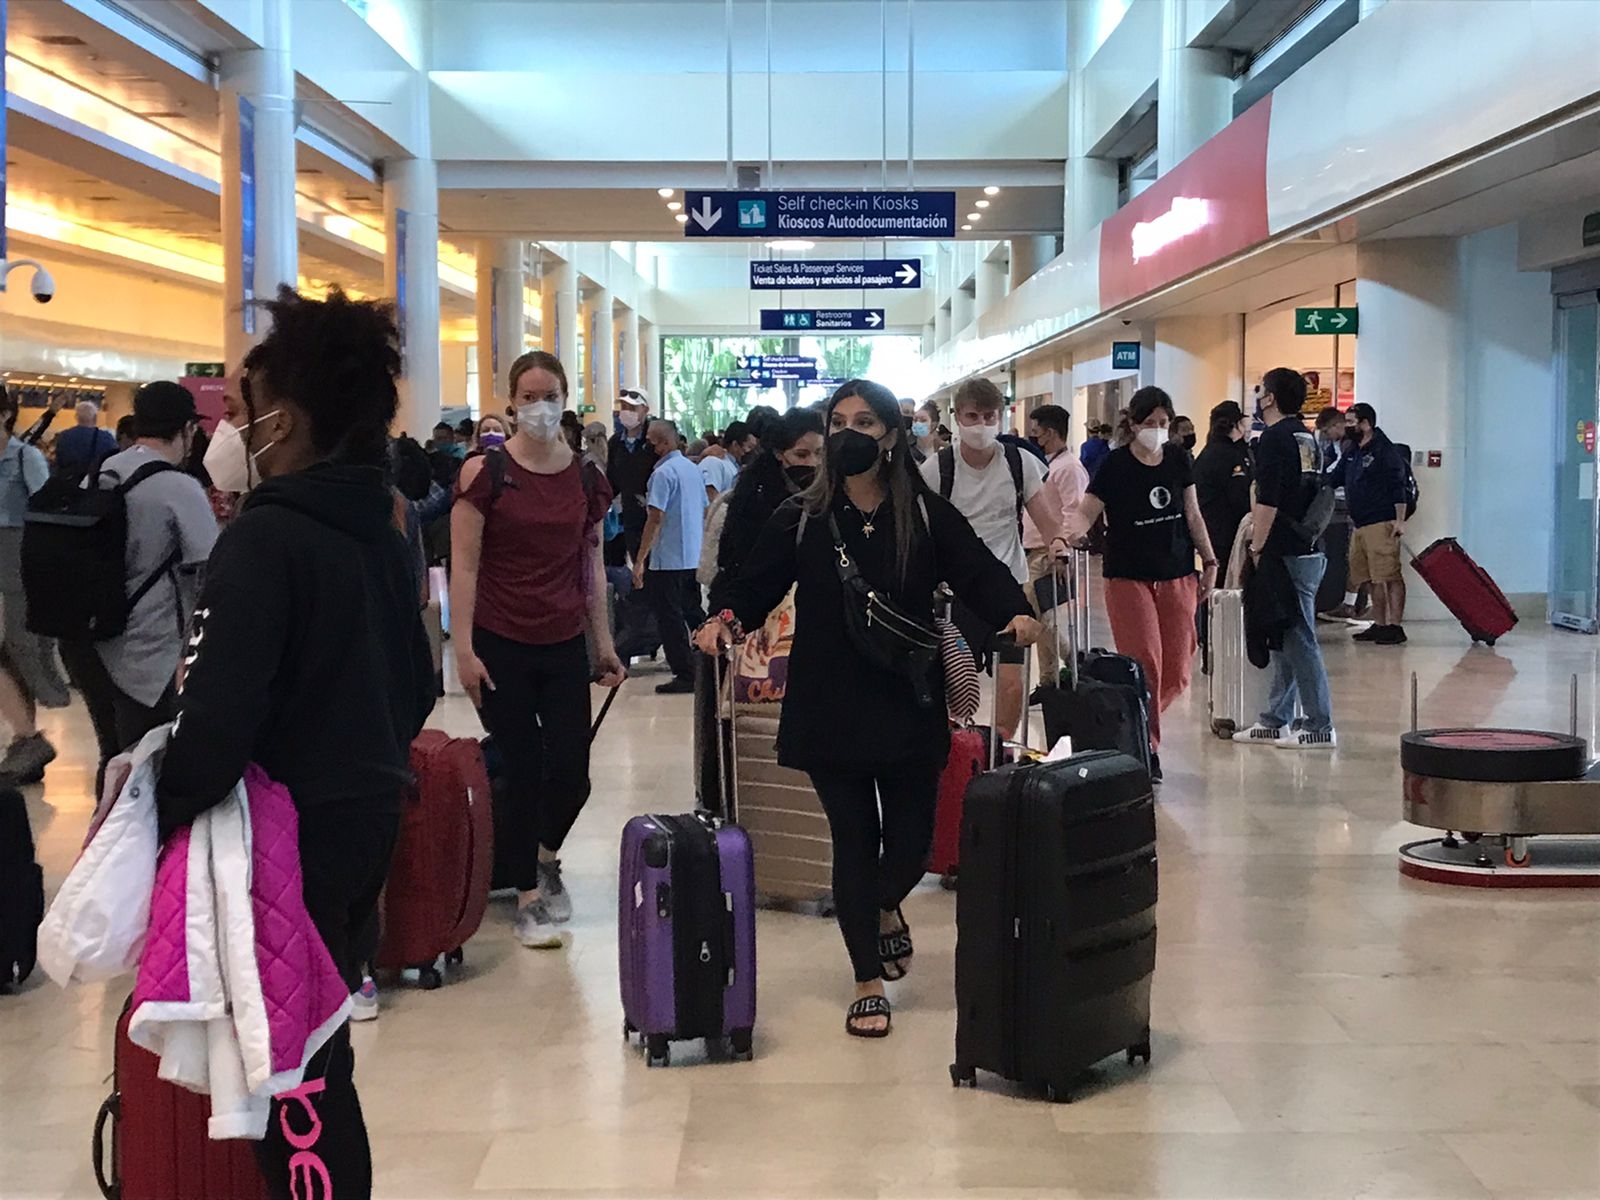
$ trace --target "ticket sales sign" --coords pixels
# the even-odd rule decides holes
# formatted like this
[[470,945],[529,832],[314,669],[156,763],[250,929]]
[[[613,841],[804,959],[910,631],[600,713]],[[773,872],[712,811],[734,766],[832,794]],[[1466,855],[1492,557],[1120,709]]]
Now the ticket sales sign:
[[683,226],[688,237],[821,238],[947,238],[956,236],[956,196],[954,192],[928,191],[820,191],[710,192],[686,190],[684,199],[688,220]]

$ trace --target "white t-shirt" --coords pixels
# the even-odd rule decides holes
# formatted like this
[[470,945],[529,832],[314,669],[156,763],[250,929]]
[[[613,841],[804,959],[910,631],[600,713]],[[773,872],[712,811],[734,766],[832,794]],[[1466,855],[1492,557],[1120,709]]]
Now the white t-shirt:
[[[1028,569],[1017,520],[1017,496],[1004,445],[995,445],[989,465],[981,470],[970,467],[958,446],[954,448],[955,476],[950,500],[967,519],[977,534],[1001,563],[1007,565],[1017,582],[1027,584]],[[1032,453],[1018,450],[1022,468],[1024,503],[1033,498],[1044,485],[1046,466]],[[937,493],[940,485],[939,454],[928,457],[921,470],[925,482]]]

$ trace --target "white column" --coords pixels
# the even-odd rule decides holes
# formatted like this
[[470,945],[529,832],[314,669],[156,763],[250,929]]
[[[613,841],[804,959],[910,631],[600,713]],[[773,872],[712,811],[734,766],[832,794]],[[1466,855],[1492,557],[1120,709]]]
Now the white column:
[[1163,0],[1162,51],[1158,84],[1158,173],[1164,175],[1232,120],[1233,85],[1229,52],[1222,50],[1190,48],[1186,19],[1189,0]]
[[989,311],[1006,295],[1008,284],[1008,268],[1001,263],[980,255],[975,274],[975,314],[980,317]]
[[[617,362],[617,381],[618,389],[625,387],[649,392],[649,388],[641,382],[641,356],[639,352],[640,320],[637,309],[630,306],[624,308],[618,321],[619,327]],[[605,405],[599,405],[596,413],[604,411]]]
[[441,404],[441,364],[438,257],[438,203],[436,166],[432,159],[393,159],[384,163],[384,200],[387,235],[384,288],[397,302],[403,349],[402,377],[395,428],[423,441],[439,419]]
[[1079,70],[1069,73],[1068,102],[1068,155],[1065,167],[1065,190],[1063,224],[1065,244],[1070,250],[1097,225],[1115,212],[1118,206],[1118,169],[1114,161],[1089,156],[1088,134],[1086,129],[1088,80],[1086,71]]
[[507,373],[511,365],[523,351],[525,330],[523,243],[519,240],[481,241],[477,251],[477,319],[479,354],[479,401],[481,413],[498,413],[510,399]]
[[934,325],[935,329],[934,341],[936,348],[945,344],[950,340],[952,331],[951,306],[945,303],[936,309]]
[[1140,388],[1157,384],[1156,335],[1154,322],[1143,322],[1125,331],[1125,335],[1115,340],[1133,340],[1136,336],[1141,343],[1140,365],[1138,380]]
[[[660,395],[662,384],[658,361],[658,333],[654,323],[641,319],[639,326],[638,358],[642,390],[651,398],[658,412],[665,398]],[[608,420],[604,409],[598,413],[600,419]]]
[[[230,369],[236,368],[249,348],[266,336],[270,320],[264,312],[244,308],[245,299],[272,300],[281,284],[298,287],[298,231],[295,205],[294,76],[290,52],[290,0],[261,0],[261,48],[224,52],[219,58],[222,167],[220,191],[225,280],[224,355]],[[253,246],[247,247],[244,232],[245,196],[254,197]],[[248,109],[251,138],[242,137],[242,121]],[[245,256],[253,251],[254,270],[246,272]],[[243,161],[247,143],[253,162]]]
[[1055,238],[1048,236],[1012,238],[1010,244],[1009,289],[1013,291],[1045,265],[1053,259],[1055,252]]
[[579,303],[576,272],[571,263],[563,261],[554,263],[549,267],[547,276],[554,296],[553,328],[543,338],[546,351],[555,355],[565,366],[570,376],[580,368],[577,358],[577,342],[579,327]]
[[1204,437],[1209,409],[1226,399],[1239,399],[1238,371],[1242,345],[1242,324],[1237,314],[1159,319],[1155,323],[1155,383],[1170,394],[1178,412],[1191,418]]
[[[1408,530],[1407,543],[1418,548],[1441,536],[1456,536],[1463,526],[1466,400],[1466,351],[1462,280],[1457,241],[1442,238],[1385,240],[1358,244],[1356,297],[1360,312],[1357,400],[1374,406],[1379,424],[1394,441],[1410,445],[1415,453],[1441,452],[1440,468],[1416,468],[1424,500]],[[1437,618],[1446,615],[1428,588],[1409,576],[1408,615]]]
[[922,358],[930,358],[937,347],[937,331],[936,322],[930,321],[923,327],[922,338]]
[[614,405],[618,392],[617,377],[614,305],[613,295],[609,288],[599,288],[594,292],[591,302],[593,318],[590,330],[589,350],[593,367],[591,374],[595,389],[585,397],[585,402],[594,405],[597,411]]
[[950,321],[951,336],[953,337],[968,327],[974,319],[974,296],[963,287],[958,286],[952,294]]
[[547,257],[542,262],[540,285],[540,349],[548,353],[555,353],[554,340],[557,321],[556,308],[557,300],[551,261]]

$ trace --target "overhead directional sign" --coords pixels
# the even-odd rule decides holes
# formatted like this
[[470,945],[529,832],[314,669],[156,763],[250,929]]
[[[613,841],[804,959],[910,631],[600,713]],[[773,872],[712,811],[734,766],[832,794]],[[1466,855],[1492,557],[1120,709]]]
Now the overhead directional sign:
[[763,384],[753,379],[733,376],[721,376],[716,381],[716,386],[725,389],[733,389],[763,386]]
[[761,369],[778,370],[807,369],[815,371],[817,364],[816,358],[811,356],[787,355],[750,355],[736,357],[736,367],[741,370],[757,370]]
[[903,259],[857,260],[757,260],[750,263],[750,285],[752,289],[913,289],[921,287],[921,259]]
[[817,191],[708,192],[686,191],[684,199],[688,221],[683,224],[687,237],[920,238],[947,238],[957,234],[955,192]]
[[868,331],[881,329],[885,322],[884,309],[761,309],[760,314],[762,331]]
[[1344,307],[1319,307],[1295,308],[1295,334],[1300,335],[1318,335],[1356,334],[1358,330],[1358,310],[1356,306]]

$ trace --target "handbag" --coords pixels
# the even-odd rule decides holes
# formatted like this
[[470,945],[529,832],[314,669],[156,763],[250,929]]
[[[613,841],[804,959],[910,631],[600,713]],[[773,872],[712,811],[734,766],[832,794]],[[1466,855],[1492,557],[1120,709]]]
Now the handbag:
[[935,700],[928,680],[929,670],[941,645],[941,631],[908,614],[885,595],[872,587],[862,576],[847,551],[835,517],[830,512],[828,522],[836,553],[835,565],[843,590],[843,615],[847,636],[857,651],[873,666],[908,677],[918,707],[931,707]]

